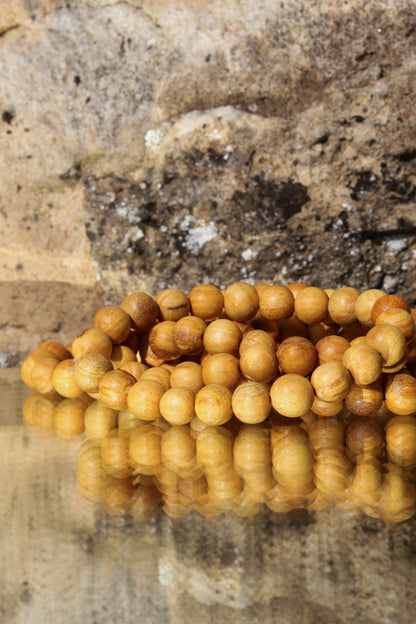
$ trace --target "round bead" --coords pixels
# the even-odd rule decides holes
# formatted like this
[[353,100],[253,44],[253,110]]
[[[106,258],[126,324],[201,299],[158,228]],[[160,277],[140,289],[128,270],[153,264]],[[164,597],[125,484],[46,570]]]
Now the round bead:
[[357,289],[349,287],[344,287],[336,290],[334,292],[330,297],[328,303],[328,312],[332,321],[341,326],[348,325],[356,322],[355,305],[360,293]]
[[383,453],[384,447],[384,434],[382,426],[373,418],[367,417],[358,417],[350,422],[346,430],[346,445],[348,449],[353,457],[368,455],[375,457],[379,457]]
[[86,403],[79,398],[70,399],[69,398],[63,400],[55,406],[53,417],[55,429],[61,434],[66,437],[78,436],[84,432],[84,414],[87,407]]
[[190,310],[190,304],[188,298],[185,293],[177,289],[166,289],[157,294],[156,301],[159,307],[159,316],[162,321],[176,321],[188,315]]
[[76,362],[74,374],[76,383],[84,392],[93,393],[99,393],[99,385],[105,374],[113,369],[113,366],[109,358],[99,353],[87,353]]
[[399,415],[409,415],[416,412],[416,378],[409,374],[405,373],[397,373],[389,376],[386,384],[385,393],[385,400],[387,408],[393,413]]
[[240,368],[242,373],[247,379],[261,383],[267,383],[272,381],[278,376],[278,364],[276,356],[273,350],[263,344],[255,344],[246,348],[243,352],[240,359]]
[[226,319],[218,319],[211,322],[206,328],[203,339],[205,349],[209,354],[222,353],[230,353],[237,356],[240,343],[242,338],[242,334],[238,326],[233,321]]
[[221,425],[227,422],[232,416],[232,394],[230,390],[224,386],[217,384],[213,384],[205,386],[197,393],[195,401],[195,412],[199,419],[204,423],[210,425]]
[[275,410],[284,416],[292,418],[300,417],[306,414],[310,409],[313,403],[314,397],[312,385],[305,377],[297,374],[285,374],[278,378],[273,384],[270,390],[271,403]]
[[119,437],[116,430],[102,440],[101,451],[101,455],[102,465],[106,473],[118,479],[124,479],[130,476],[132,472],[130,465],[129,450],[129,439],[125,437]]
[[352,384],[350,391],[345,400],[345,404],[348,410],[352,413],[359,416],[367,416],[374,415],[381,407],[384,399],[384,395],[380,384],[376,382],[371,384],[365,385]]
[[98,400],[99,401],[93,401],[87,408],[84,415],[84,421],[85,431],[88,436],[92,438],[104,438],[111,431],[117,428],[118,422],[118,412],[115,410],[105,405],[102,401]]
[[295,301],[295,313],[297,318],[305,324],[315,324],[325,320],[328,315],[328,296],[323,289],[315,287],[307,287],[299,292]]
[[126,311],[116,306],[109,305],[98,310],[93,319],[93,327],[99,329],[108,335],[114,344],[119,344],[126,340],[130,333],[131,327],[131,320]]
[[270,412],[271,406],[269,391],[266,385],[250,381],[240,385],[234,390],[232,397],[232,408],[235,415],[240,421],[244,423],[255,424],[263,422],[268,416]]
[[152,297],[145,293],[137,292],[129,295],[122,301],[121,308],[131,317],[131,324],[139,336],[142,336],[149,332],[157,320],[159,309],[157,304]]
[[390,308],[400,308],[410,312],[410,307],[406,301],[402,298],[396,295],[384,295],[375,302],[372,308],[371,314],[371,318],[373,325],[375,325],[378,317],[381,313]]
[[317,353],[313,344],[305,338],[296,336],[285,339],[279,346],[277,353],[278,362],[282,373],[295,373],[304,376],[308,375],[315,367],[317,359]]
[[245,349],[250,346],[254,344],[263,344],[270,348],[271,350],[276,351],[276,343],[272,335],[264,330],[258,329],[253,329],[243,334],[239,349],[240,357]]
[[388,460],[404,468],[412,470],[416,467],[416,421],[414,417],[409,415],[392,417],[385,425],[386,441],[386,448]]
[[80,332],[74,339],[71,346],[71,350],[74,358],[78,359],[87,354],[92,353],[102,354],[108,358],[110,358],[113,347],[111,340],[108,335],[104,333],[101,329],[91,328]]
[[268,320],[276,321],[280,319],[291,317],[294,311],[294,304],[295,300],[293,294],[287,287],[278,285],[273,285],[264,289],[261,293],[259,303],[262,316]]
[[230,319],[237,321],[248,321],[255,317],[259,307],[259,296],[254,286],[244,282],[236,282],[228,287],[223,294],[224,298],[224,304],[225,312]]
[[358,297],[355,303],[355,314],[358,320],[362,325],[366,327],[370,327],[374,324],[371,318],[372,309],[376,301],[387,294],[383,291],[378,289],[368,289],[361,293]]
[[174,321],[162,321],[152,328],[149,334],[149,345],[152,351],[157,357],[167,361],[176,359],[181,356],[181,352],[176,345],[173,338],[173,334],[176,324]]
[[170,388],[170,380],[171,374],[169,370],[163,366],[155,366],[149,368],[141,374],[140,380],[146,380],[151,379],[161,383],[165,391]]
[[62,396],[66,398],[75,398],[80,396],[83,392],[76,382],[75,377],[75,361],[72,359],[66,359],[57,364],[52,373],[52,383],[56,391]]
[[356,384],[363,385],[367,385],[373,383],[380,377],[382,370],[382,362],[380,353],[368,344],[355,344],[347,349],[344,353],[342,359],[342,363],[350,372]]
[[101,380],[99,386],[99,391],[102,402],[109,407],[115,410],[127,409],[127,396],[130,389],[136,382],[136,378],[129,373],[121,369],[116,369],[105,374]]
[[131,466],[139,470],[141,474],[149,475],[157,473],[161,466],[162,459],[161,456],[161,438],[163,431],[159,426],[147,423],[138,426],[132,431],[129,437],[129,456]]
[[211,321],[219,317],[222,313],[224,305],[224,300],[222,292],[216,287],[210,284],[201,284],[192,289],[189,294],[189,299],[193,316],[197,316],[207,322]]
[[160,413],[159,406],[160,400],[163,395],[165,390],[161,383],[152,379],[141,379],[130,388],[127,398],[128,409],[136,416],[142,420],[147,421],[153,421],[160,417]]
[[237,385],[241,376],[238,359],[234,356],[228,353],[221,353],[211,355],[205,359],[202,368],[202,377],[204,385],[215,384],[219,384],[227,387],[232,391]]
[[204,349],[203,336],[207,326],[203,320],[196,316],[186,316],[177,322],[173,330],[173,340],[177,348],[184,354],[195,354],[199,353]]
[[336,335],[332,335],[320,339],[315,346],[318,356],[319,364],[322,364],[326,362],[337,361],[341,362],[344,352],[350,347],[350,343],[343,337]]
[[324,401],[332,402],[337,402],[342,400],[348,395],[351,385],[351,376],[347,369],[339,362],[328,362],[318,366],[313,372],[311,376],[311,383],[318,398]]
[[383,368],[393,366],[402,361],[407,356],[407,346],[405,337],[399,329],[393,325],[381,324],[370,329],[366,335],[366,344],[371,346],[381,354],[382,358]]
[[380,313],[376,320],[376,325],[385,324],[392,325],[398,328],[403,334],[407,342],[411,341],[414,336],[416,331],[415,322],[410,313],[401,308],[388,308],[388,309]]
[[200,364],[190,361],[182,362],[176,365],[171,374],[170,381],[170,385],[172,388],[177,387],[185,387],[191,389],[195,395],[203,386],[202,373],[202,368]]
[[184,387],[175,387],[167,390],[161,397],[159,407],[161,415],[172,425],[183,425],[191,422],[195,415],[194,403],[195,401],[195,395],[191,389]]

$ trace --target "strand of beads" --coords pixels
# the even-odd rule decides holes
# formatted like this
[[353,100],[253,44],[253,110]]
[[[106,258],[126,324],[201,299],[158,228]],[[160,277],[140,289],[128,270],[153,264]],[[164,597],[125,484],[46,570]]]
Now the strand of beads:
[[165,289],[154,299],[143,292],[126,296],[120,307],[109,305],[97,311],[91,326],[78,333],[67,347],[55,342],[42,343],[22,364],[22,380],[33,390],[24,403],[23,416],[28,426],[70,438],[88,437],[78,457],[78,482],[82,493],[113,513],[130,513],[145,520],[161,509],[176,517],[195,509],[208,516],[230,509],[243,516],[254,515],[264,504],[277,513],[300,507],[318,510],[331,503],[348,511],[360,510],[389,521],[402,521],[414,513],[413,471],[416,467],[416,312],[400,297],[373,289],[361,292],[349,287],[327,290],[300,283],[286,286],[236,282],[223,291],[208,283],[194,287],[188,294],[176,289]]

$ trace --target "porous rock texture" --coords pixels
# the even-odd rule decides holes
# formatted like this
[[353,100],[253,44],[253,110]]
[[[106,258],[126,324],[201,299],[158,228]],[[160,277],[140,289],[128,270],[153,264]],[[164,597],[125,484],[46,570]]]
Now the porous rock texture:
[[284,284],[300,280],[321,286],[380,287],[403,295],[416,304],[413,276],[416,268],[416,110],[416,5],[410,0],[283,1],[267,0],[0,0],[0,360],[4,366],[16,363],[41,340],[57,338],[67,343],[105,301],[117,303],[129,292],[140,289],[156,294],[161,288],[175,286],[188,290],[201,280],[224,286],[235,280],[274,281]]

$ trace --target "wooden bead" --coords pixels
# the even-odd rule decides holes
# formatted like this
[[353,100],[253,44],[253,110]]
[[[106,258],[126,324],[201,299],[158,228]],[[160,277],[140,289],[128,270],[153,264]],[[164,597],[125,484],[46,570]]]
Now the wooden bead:
[[285,374],[278,378],[273,384],[270,390],[270,394],[272,406],[276,411],[284,416],[291,418],[300,417],[308,412],[313,404],[314,396],[311,383],[303,376],[296,374]]
[[171,374],[170,381],[170,385],[172,388],[177,387],[185,387],[191,389],[195,395],[203,386],[202,373],[202,368],[200,364],[190,361],[178,363]]
[[188,298],[185,293],[180,290],[172,288],[173,289],[166,289],[157,294],[156,301],[159,307],[159,318],[163,321],[176,321],[188,315],[190,310],[190,304]]
[[72,343],[71,350],[74,358],[78,359],[87,354],[92,353],[101,354],[108,358],[110,358],[113,346],[110,338],[102,330],[95,328],[90,328],[84,330],[77,334]]
[[343,446],[345,441],[345,429],[343,424],[340,420],[332,418],[317,418],[311,426],[309,430],[309,439],[312,446],[315,451],[322,447]]
[[345,453],[345,447],[339,445],[333,446],[322,446],[316,450],[315,463],[313,469],[315,477],[315,483],[317,487],[330,501],[338,498],[345,499],[346,491],[350,483],[353,466],[352,462],[348,458]]
[[374,324],[371,317],[373,307],[376,301],[387,294],[383,291],[378,289],[368,289],[361,293],[356,300],[355,305],[355,314],[357,319],[363,326],[368,327],[372,327]]
[[273,285],[266,288],[260,293],[259,304],[262,316],[268,320],[276,321],[285,318],[291,317],[294,311],[294,306],[295,300],[291,291],[284,286],[277,285]]
[[275,342],[278,340],[279,334],[279,323],[284,321],[271,321],[264,319],[263,317],[255,319],[251,322],[251,326],[252,326],[254,330],[261,330],[265,332],[271,336]]
[[239,382],[241,375],[239,365],[239,360],[234,356],[228,353],[220,353],[218,354],[214,354],[205,359],[202,368],[202,377],[204,385],[215,384],[223,385],[233,391]]
[[346,429],[346,445],[352,457],[358,457],[367,456],[380,457],[384,450],[384,434],[382,426],[375,420],[369,417],[359,417],[352,420],[348,425]]
[[392,325],[380,324],[370,329],[366,335],[366,343],[376,349],[382,356],[383,369],[390,367],[402,362],[407,355],[407,346],[405,337],[400,330]]
[[341,326],[348,325],[356,322],[357,318],[355,312],[355,305],[360,293],[357,289],[349,287],[343,287],[336,290],[330,297],[328,303],[328,312],[333,322]]
[[210,426],[201,430],[196,440],[196,444],[197,464],[205,469],[208,468],[220,469],[229,462],[232,457],[233,438],[231,432],[224,427],[214,426]]
[[292,283],[288,284],[287,288],[291,291],[295,299],[296,300],[298,293],[302,290],[309,287],[308,284],[301,282],[294,282],[296,283]]
[[325,337],[336,335],[337,330],[337,326],[325,322],[321,322],[317,324],[311,324],[307,326],[307,335],[309,340],[315,345],[322,339]]
[[197,316],[207,322],[211,321],[219,317],[223,311],[224,303],[223,293],[216,287],[210,284],[201,284],[192,289],[189,294],[189,299],[193,316]]
[[123,365],[127,362],[138,362],[136,354],[133,350],[128,347],[124,345],[117,345],[113,347],[110,359],[113,365],[114,369],[122,368]]
[[415,491],[414,486],[409,483],[408,476],[402,468],[393,464],[386,465],[387,471],[385,472],[382,486],[380,490],[380,495],[377,509],[381,517],[388,522],[401,522],[411,517],[415,511]]
[[127,408],[126,410],[119,410],[118,415],[117,423],[118,435],[121,437],[129,437],[132,431],[145,421],[140,419]]
[[145,293],[138,292],[128,295],[122,302],[121,307],[130,317],[132,326],[140,337],[148,333],[156,322],[158,317],[159,309],[157,304],[154,299]]
[[176,473],[180,476],[189,474],[196,469],[196,443],[194,439],[190,434],[188,426],[184,425],[181,426],[173,425],[162,434],[161,441],[161,457],[165,466]]
[[388,377],[385,390],[385,400],[387,408],[393,413],[399,415],[409,415],[416,412],[416,380],[412,375],[403,373],[396,373],[398,374],[393,374]]
[[195,415],[195,411],[194,407],[195,397],[194,393],[191,389],[184,387],[175,387],[167,390],[161,398],[159,408],[162,416],[172,425],[183,425],[191,422]]
[[102,401],[98,400],[99,401],[93,401],[87,408],[84,414],[84,425],[86,434],[90,437],[95,438],[103,438],[107,436],[109,432],[117,428],[118,424],[118,412],[105,405]]
[[282,427],[277,440],[275,439],[276,429],[272,430],[272,449],[273,475],[277,482],[283,486],[291,495],[301,496],[305,496],[314,490],[313,473],[313,456],[309,447],[307,435],[303,429],[295,424],[287,427]]
[[190,355],[202,352],[204,348],[203,335],[207,326],[203,320],[196,316],[186,316],[177,322],[173,330],[173,341],[181,353]]
[[116,369],[105,374],[101,380],[99,386],[99,392],[102,402],[109,407],[116,410],[127,409],[127,396],[130,389],[136,382],[136,378],[129,373],[121,369]]
[[363,385],[368,385],[374,383],[380,377],[382,370],[382,362],[380,353],[374,348],[367,344],[355,344],[347,349],[344,353],[342,359],[342,363],[350,372],[356,384]]
[[78,436],[84,432],[84,416],[87,406],[80,398],[67,398],[59,402],[55,407],[53,417],[55,429],[61,434],[66,437]]
[[254,286],[244,282],[236,282],[228,287],[223,294],[224,298],[224,304],[225,312],[230,319],[237,321],[249,321],[256,316],[259,306],[259,296]]
[[315,396],[313,403],[311,407],[311,411],[317,415],[323,417],[331,417],[336,415],[343,409],[344,405],[344,399],[336,402],[330,402],[319,399]]
[[93,393],[99,393],[99,385],[105,374],[113,369],[113,366],[109,358],[99,353],[88,353],[80,358],[76,363],[74,372],[75,380],[78,385],[84,392]]
[[328,314],[328,296],[322,289],[315,287],[308,287],[300,291],[296,297],[294,309],[296,316],[300,321],[306,324],[312,324],[319,323],[327,318]]
[[110,475],[106,474],[102,467],[101,458],[101,440],[97,439],[91,439],[84,442],[81,446],[78,452],[77,465],[77,482],[80,493],[89,500],[96,503],[101,501],[101,492],[105,486],[111,479]]
[[165,391],[169,389],[170,385],[170,381],[171,375],[170,371],[163,366],[155,366],[149,368],[141,374],[140,380],[152,379],[160,383],[163,387]]
[[376,325],[385,324],[392,325],[398,328],[403,334],[407,343],[415,336],[416,330],[415,321],[409,312],[401,308],[389,308],[379,314],[376,320]]
[[121,362],[120,369],[125,371],[129,373],[134,376],[136,380],[139,380],[143,373],[148,369],[147,365],[140,363],[136,360],[135,362],[131,361]]
[[382,405],[384,398],[383,390],[378,382],[366,385],[352,384],[350,391],[345,400],[345,404],[348,410],[354,414],[360,416],[370,416],[376,414]]
[[292,337],[283,341],[279,346],[277,353],[278,362],[282,373],[295,373],[306,377],[315,367],[317,359],[317,353],[313,344],[305,338],[301,337]]
[[390,308],[400,308],[410,312],[410,307],[406,301],[402,298],[396,295],[384,295],[375,302],[372,308],[371,314],[371,318],[373,325],[375,325],[378,317],[381,313]]
[[130,388],[127,398],[128,409],[139,418],[145,421],[154,421],[161,416],[159,406],[160,400],[165,391],[163,385],[159,382],[152,379],[144,379],[142,378]]
[[101,330],[109,336],[113,344],[121,344],[129,336],[131,328],[131,320],[126,311],[116,306],[109,305],[98,310],[93,319],[93,327]]
[[381,464],[379,460],[370,456],[366,456],[358,461],[352,475],[351,489],[352,499],[357,502],[362,506],[377,506],[380,495],[380,491],[383,481],[383,476]]
[[197,394],[195,400],[195,410],[196,414],[201,421],[209,425],[220,425],[226,423],[232,416],[232,394],[230,390],[224,386],[217,384],[211,384],[202,388]]
[[75,361],[72,359],[67,359],[59,362],[52,371],[52,383],[56,391],[62,396],[66,398],[75,398],[83,394],[83,390],[77,385],[75,378]]
[[327,336],[318,341],[315,346],[317,352],[319,364],[335,361],[342,362],[342,357],[346,350],[350,347],[350,343],[344,338],[337,335]]
[[142,474],[148,475],[157,473],[160,469],[162,461],[161,452],[161,438],[163,431],[159,426],[147,423],[138,426],[131,434],[129,438],[129,449],[130,465]]
[[276,342],[279,339],[281,342],[290,337],[295,336],[300,336],[308,339],[308,329],[306,325],[295,317],[293,317],[289,319],[283,319],[278,322],[278,334],[275,338]]
[[23,417],[26,425],[45,432],[49,432],[55,430],[54,419],[54,410],[61,400],[61,398],[57,396],[45,395],[38,392],[32,392],[25,400],[23,404]]
[[232,410],[236,417],[243,423],[255,424],[263,422],[269,415],[271,408],[271,402],[268,388],[266,385],[250,381],[237,387],[234,391],[232,397]]
[[43,351],[45,350],[53,354],[60,360],[71,359],[71,352],[65,347],[61,343],[54,341],[47,341],[42,343],[41,343],[37,349],[37,351]]
[[167,361],[176,359],[180,357],[181,352],[173,341],[173,334],[176,324],[174,321],[162,321],[152,328],[149,334],[149,345],[152,351],[157,357]]
[[118,479],[124,479],[128,477],[132,474],[132,470],[130,466],[129,447],[129,439],[125,437],[119,437],[117,430],[115,430],[102,440],[101,451],[102,466],[107,473],[108,474]]
[[332,401],[337,402],[343,400],[348,394],[352,383],[350,374],[346,368],[339,362],[328,362],[318,366],[313,372],[311,376],[311,383],[317,397],[322,400],[330,402]]
[[139,349],[140,343],[140,339],[136,331],[132,329],[129,334],[127,338],[123,341],[123,345],[130,348],[133,352],[137,353]]
[[386,450],[389,461],[402,467],[407,469],[412,470],[416,467],[416,422],[415,417],[408,415],[396,416],[392,418],[387,422],[385,427],[386,439]]
[[55,354],[48,350],[37,350],[29,355],[24,361],[21,368],[21,374],[23,382],[32,389],[43,394],[50,394],[55,392],[52,378],[54,370],[61,360]]
[[233,321],[226,319],[218,319],[211,322],[206,328],[203,339],[205,349],[209,354],[222,353],[230,353],[237,356],[240,343],[242,338],[242,334],[238,326]]
[[263,344],[270,348],[271,350],[276,351],[276,343],[272,335],[263,330],[258,329],[254,329],[243,334],[239,349],[240,357],[245,349],[250,346],[254,344]]
[[240,370],[247,379],[261,383],[267,383],[272,381],[278,376],[278,364],[275,352],[265,345],[263,344],[254,344],[247,347],[243,352],[240,359]]

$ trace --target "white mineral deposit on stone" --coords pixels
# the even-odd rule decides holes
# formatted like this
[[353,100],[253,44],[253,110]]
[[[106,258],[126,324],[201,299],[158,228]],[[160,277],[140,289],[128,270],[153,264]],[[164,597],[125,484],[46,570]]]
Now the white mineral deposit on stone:
[[392,290],[396,287],[397,283],[397,279],[393,276],[389,275],[386,275],[383,280],[383,284],[382,289],[388,292]]
[[206,243],[216,238],[218,234],[218,231],[214,222],[212,220],[208,225],[202,220],[198,220],[198,225],[189,231],[185,239],[185,243],[188,249],[194,254],[198,253]]
[[116,214],[131,223],[138,223],[141,221],[141,217],[137,214],[132,211],[130,207],[125,205],[126,204],[122,204],[116,207]]
[[250,249],[252,248],[248,248],[242,252],[241,255],[243,259],[243,260],[248,261],[252,259],[254,255],[252,250]]
[[173,565],[168,555],[164,555],[159,559],[158,564],[158,579],[160,584],[164,586],[171,586],[175,584],[175,579],[177,575]]
[[407,248],[407,239],[397,239],[395,240],[388,240],[386,244],[388,253],[391,255],[395,256],[402,251]]
[[144,139],[146,147],[150,149],[154,149],[159,146],[164,137],[165,133],[162,129],[151,129],[146,132]]

